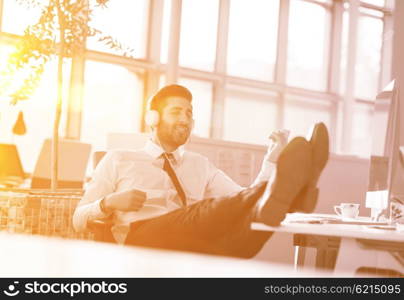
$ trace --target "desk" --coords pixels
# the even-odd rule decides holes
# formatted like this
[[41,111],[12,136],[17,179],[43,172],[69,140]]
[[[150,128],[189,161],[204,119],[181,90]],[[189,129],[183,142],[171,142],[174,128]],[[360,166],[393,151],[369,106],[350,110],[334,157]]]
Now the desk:
[[[321,267],[333,269],[338,272],[344,272],[351,275],[355,274],[361,267],[391,269],[399,272],[404,273],[404,232],[371,228],[365,225],[359,224],[353,224],[315,223],[316,219],[335,217],[335,215],[305,214],[288,214],[280,226],[276,227],[272,227],[261,223],[252,223],[252,230],[284,232],[294,234],[295,256],[295,268],[298,268],[304,264],[304,259],[305,251],[301,247],[314,247],[318,249],[316,261],[317,267]],[[315,221],[309,223],[303,223],[303,219],[311,219]],[[366,219],[360,218],[365,223]]]
[[0,233],[0,277],[7,277],[234,277],[324,277],[326,274],[313,270],[297,271],[287,265],[268,263],[257,261],[191,253],[136,247],[131,247],[90,241],[74,240],[17,234]]

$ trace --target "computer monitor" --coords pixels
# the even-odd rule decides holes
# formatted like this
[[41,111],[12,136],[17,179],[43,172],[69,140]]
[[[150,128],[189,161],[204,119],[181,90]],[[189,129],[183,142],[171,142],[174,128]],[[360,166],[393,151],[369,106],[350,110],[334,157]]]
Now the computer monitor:
[[400,132],[404,133],[404,129],[400,129],[400,109],[404,109],[404,105],[400,103],[399,91],[395,81],[392,81],[383,91],[379,93],[375,99],[373,117],[371,125],[372,129],[371,135],[372,143],[369,174],[368,191],[366,197],[366,207],[371,208],[371,214],[372,218],[376,218],[384,211],[385,215],[389,217],[390,211],[389,212],[390,203],[393,198],[401,198],[404,193],[404,167],[403,160],[400,153]]
[[12,144],[0,144],[0,185],[9,186],[15,186],[21,183],[24,179],[24,171],[16,145]]
[[[58,175],[57,188],[66,188],[81,189],[85,180],[85,174],[92,145],[75,140],[65,139],[59,139],[58,144],[59,157],[58,162]],[[51,161],[52,143],[51,139],[45,139],[44,141],[37,161],[32,175],[31,188],[38,189],[47,189],[51,187]]]

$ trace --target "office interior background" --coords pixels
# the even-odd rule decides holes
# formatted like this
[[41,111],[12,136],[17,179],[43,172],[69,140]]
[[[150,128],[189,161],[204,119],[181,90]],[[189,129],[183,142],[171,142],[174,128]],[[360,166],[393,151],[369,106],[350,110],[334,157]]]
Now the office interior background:
[[[319,183],[320,197],[315,212],[334,213],[333,206],[342,202],[361,203],[360,216],[369,216],[371,212],[365,206],[372,136],[371,131],[375,96],[394,78],[400,87],[404,87],[404,1],[384,0],[124,0],[110,0],[106,9],[97,8],[92,19],[93,26],[114,37],[134,50],[134,58],[123,57],[90,37],[87,42],[85,51],[65,65],[65,85],[60,137],[92,144],[92,151],[107,150],[107,135],[111,133],[140,133],[148,131],[144,119],[148,98],[166,83],[179,83],[188,87],[194,95],[194,135],[212,140],[211,146],[226,141],[257,145],[267,145],[270,132],[284,128],[291,130],[291,136],[305,135],[312,124],[321,121],[327,125],[330,133],[332,155]],[[4,95],[0,97],[0,143],[17,144],[25,172],[32,173],[44,140],[51,137],[56,100],[57,78],[57,61],[49,63],[37,90],[33,96],[12,106]],[[0,68],[6,63],[7,57],[21,37],[26,26],[35,22],[40,13],[34,6],[28,9],[18,4],[16,0],[0,0]],[[292,235],[276,233],[256,258],[290,265],[294,260]],[[14,135],[12,128],[22,110],[27,131],[24,135]],[[404,129],[399,140],[404,145]],[[314,265],[314,254],[307,265]],[[91,159],[87,175],[91,176]],[[26,267],[19,264],[20,272]]]
[[[91,143],[94,150],[105,150],[106,136],[108,132],[147,132],[144,122],[144,113],[148,97],[164,84],[177,82],[188,87],[194,95],[195,135],[207,138],[256,144],[266,144],[271,131],[283,128],[291,129],[291,136],[304,135],[314,122],[323,121],[330,129],[332,153],[368,156],[371,140],[369,136],[374,99],[376,95],[392,78],[394,38],[394,0],[269,0],[209,0],[205,1],[185,0],[121,0],[109,2],[106,9],[96,8],[92,21],[93,26],[114,37],[134,50],[134,58],[122,57],[91,38],[87,42],[87,48],[83,54],[73,59],[66,68],[66,81],[60,137]],[[0,103],[0,142],[17,144],[25,170],[31,173],[44,139],[51,137],[56,94],[57,62],[53,61],[47,68],[38,89],[32,97],[12,107],[4,97]],[[1,0],[0,5],[0,60],[2,66],[26,27],[36,21],[40,10],[19,5],[13,0]],[[21,136],[13,135],[12,128],[20,110],[24,113],[27,132]]]

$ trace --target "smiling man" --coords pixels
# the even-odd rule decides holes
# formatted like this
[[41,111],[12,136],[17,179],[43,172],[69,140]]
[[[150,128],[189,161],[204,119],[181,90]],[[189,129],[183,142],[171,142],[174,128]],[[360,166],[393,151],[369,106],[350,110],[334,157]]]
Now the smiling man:
[[[271,225],[278,225],[292,207],[308,207],[306,202],[315,202],[305,190],[316,188],[317,180],[328,158],[328,135],[324,126],[317,126],[309,142],[302,138],[296,138],[286,146],[287,138],[280,132],[276,132],[271,135],[276,147],[271,148],[266,155],[261,170],[252,186],[248,188],[241,187],[215,166],[204,156],[186,150],[182,147],[189,139],[193,126],[192,94],[185,87],[178,85],[168,85],[159,90],[151,99],[146,119],[153,131],[152,136],[143,149],[135,151],[110,151],[98,165],[81,201],[76,209],[73,219],[73,223],[77,231],[86,230],[88,221],[111,216],[114,225],[111,229],[113,239],[119,243],[142,246],[246,257],[250,257],[256,254],[272,233],[250,231],[250,225],[253,220],[258,220]],[[321,159],[313,159],[313,154]]]
[[170,97],[172,96],[166,98],[160,105],[151,109],[158,112],[162,116],[157,129],[153,138],[153,141],[158,144],[164,145],[164,149],[168,152],[173,152],[180,146],[186,143],[191,133],[193,125],[193,114],[191,102],[185,98],[179,97]]

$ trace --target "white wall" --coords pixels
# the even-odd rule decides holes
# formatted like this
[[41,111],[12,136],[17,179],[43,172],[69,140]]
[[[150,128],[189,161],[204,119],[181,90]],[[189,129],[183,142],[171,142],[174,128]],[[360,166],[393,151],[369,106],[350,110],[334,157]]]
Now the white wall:
[[329,162],[323,172],[319,182],[320,194],[319,199],[315,211],[319,213],[334,213],[333,206],[343,202],[351,202],[360,203],[360,215],[366,216],[370,216],[370,209],[365,208],[365,197],[367,189],[369,166],[369,160],[353,156],[349,156],[331,155]]

